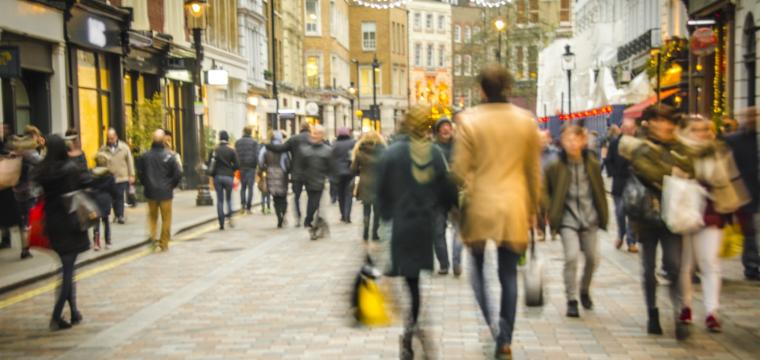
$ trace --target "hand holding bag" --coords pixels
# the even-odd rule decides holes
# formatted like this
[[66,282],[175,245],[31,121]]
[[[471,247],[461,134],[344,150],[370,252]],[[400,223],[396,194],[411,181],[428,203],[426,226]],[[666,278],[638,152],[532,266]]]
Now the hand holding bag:
[[666,225],[673,233],[680,234],[688,234],[696,231],[704,227],[704,216],[707,203],[707,192],[701,185],[694,180],[690,179],[686,179],[674,176],[665,176],[663,180],[662,207],[662,218]]
[[208,165],[206,169],[206,175],[209,176],[214,176],[216,165],[216,160],[217,162],[215,150],[210,157]]
[[22,157],[14,156],[10,156],[0,156],[0,190],[1,190],[15,186],[18,182],[20,178],[22,169]]
[[45,217],[44,211],[45,207],[45,199],[40,199],[31,209],[29,215],[29,221],[28,242],[29,246],[38,248],[47,249],[51,248],[49,240],[46,234],[44,225]]
[[81,231],[85,231],[97,224],[101,215],[98,207],[94,200],[82,190],[77,190],[63,195],[67,211],[70,215],[75,217],[79,225]]
[[660,199],[634,175],[627,180],[623,193],[623,204],[625,214],[634,220],[646,222],[652,224],[658,224],[662,222],[661,215],[661,208]]

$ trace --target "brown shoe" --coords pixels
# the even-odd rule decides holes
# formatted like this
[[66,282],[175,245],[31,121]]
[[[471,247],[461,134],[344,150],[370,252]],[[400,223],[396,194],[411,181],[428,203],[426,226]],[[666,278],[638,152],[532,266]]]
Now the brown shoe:
[[635,243],[628,246],[628,252],[631,253],[635,254],[639,252],[637,245]]
[[499,347],[497,347],[496,351],[495,358],[501,360],[510,360],[512,359],[511,346],[506,344]]
[[620,249],[622,247],[623,243],[623,239],[621,238],[617,238],[615,241],[615,247],[616,249]]

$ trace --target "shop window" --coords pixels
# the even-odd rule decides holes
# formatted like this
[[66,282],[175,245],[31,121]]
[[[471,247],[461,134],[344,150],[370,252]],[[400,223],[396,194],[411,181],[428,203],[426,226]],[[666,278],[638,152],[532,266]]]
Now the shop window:
[[320,73],[321,69],[320,62],[320,57],[315,55],[307,56],[306,63],[306,74],[307,86],[311,88],[320,88],[321,84]]
[[79,113],[79,130],[81,138],[82,148],[88,158],[89,166],[94,166],[94,156],[100,147],[105,141],[106,134],[109,126],[110,102],[109,79],[110,73],[105,54],[98,54],[82,50],[77,50],[77,89]]
[[31,124],[31,103],[26,88],[22,82],[16,81],[14,88],[15,112],[15,129],[24,129],[26,126]]

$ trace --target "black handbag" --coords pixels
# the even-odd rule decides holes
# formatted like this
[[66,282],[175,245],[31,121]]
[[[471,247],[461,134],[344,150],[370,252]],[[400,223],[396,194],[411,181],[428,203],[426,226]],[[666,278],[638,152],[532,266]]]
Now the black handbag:
[[216,160],[217,162],[215,150],[210,157],[209,163],[206,169],[206,175],[209,176],[214,176],[216,165]]
[[626,182],[623,192],[623,204],[625,214],[634,220],[654,224],[662,223],[661,212],[661,203],[660,199],[650,188],[645,185],[634,174]]
[[97,224],[101,216],[99,208],[94,200],[84,191],[81,190],[77,190],[63,195],[64,202],[68,215],[74,217],[81,231],[86,231]]

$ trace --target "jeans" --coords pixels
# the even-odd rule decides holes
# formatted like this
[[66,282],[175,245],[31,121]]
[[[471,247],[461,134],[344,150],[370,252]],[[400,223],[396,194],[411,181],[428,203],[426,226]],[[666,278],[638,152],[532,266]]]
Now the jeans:
[[739,210],[737,215],[743,234],[745,238],[743,246],[742,259],[742,263],[744,267],[745,276],[752,276],[758,274],[760,263],[760,256],[758,252],[758,248],[757,239],[755,233],[754,213],[743,210]]
[[251,210],[252,205],[253,195],[255,180],[255,169],[240,169],[240,187],[241,209],[247,210]]
[[295,209],[295,213],[297,222],[300,222],[302,215],[300,204],[300,198],[305,186],[304,182],[296,180],[292,181],[292,188],[294,196]]
[[78,312],[76,301],[74,277],[74,273],[76,260],[78,254],[73,253],[71,254],[59,254],[62,268],[62,281],[59,294],[54,307],[52,317],[55,321],[61,319],[63,308],[66,302],[68,302],[72,316]]
[[162,224],[161,225],[161,231],[160,238],[158,241],[161,248],[167,250],[170,238],[172,218],[172,199],[168,200],[160,201],[148,200],[148,215],[150,239],[155,242],[157,238],[157,225],[159,212],[160,212]]
[[343,175],[338,178],[338,184],[337,189],[339,206],[341,214],[341,220],[350,221],[351,216],[353,193],[354,175]]
[[282,226],[285,214],[287,210],[287,196],[273,196],[275,211],[278,221],[278,227]]
[[662,249],[662,256],[663,268],[667,275],[669,282],[669,294],[671,299],[672,307],[676,317],[680,314],[681,305],[680,280],[680,273],[682,253],[682,240],[680,236],[671,232],[663,225],[653,225],[637,224],[637,238],[642,245],[641,254],[641,258],[643,270],[643,286],[645,293],[645,298],[646,304],[649,309],[657,308],[656,297],[657,282],[655,276],[657,245],[660,244]]
[[634,237],[632,227],[626,225],[629,225],[624,211],[623,198],[622,196],[614,196],[615,215],[618,228],[618,238],[621,239],[625,238],[628,246],[630,246],[636,243],[635,235]]
[[271,195],[268,193],[262,193],[261,200],[262,198],[261,204],[261,208],[263,213],[265,210],[266,209],[271,209]]
[[[497,248],[497,256],[498,276],[501,287],[501,301],[499,319],[499,333],[496,338],[498,346],[511,344],[516,315],[517,299],[517,265],[520,258],[519,254],[515,253],[505,246],[501,246]],[[478,304],[485,319],[488,325],[491,326],[491,312],[489,306],[487,286],[484,275],[484,260],[485,247],[472,247],[471,252],[473,263],[473,270],[471,273],[471,282]]]
[[683,242],[683,255],[680,275],[682,280],[683,307],[692,307],[692,283],[691,279],[695,261],[700,270],[703,299],[706,314],[714,314],[718,309],[721,284],[720,265],[719,251],[722,239],[722,229],[714,226],[710,226],[690,235],[686,235]]
[[307,190],[308,200],[307,207],[307,211],[304,223],[304,226],[311,227],[313,223],[316,212],[318,211],[323,191],[319,190],[317,191]]
[[599,263],[599,255],[597,229],[595,228],[580,230],[563,227],[560,230],[564,253],[564,268],[563,275],[566,293],[566,297],[568,301],[577,300],[578,296],[578,282],[577,278],[578,258],[581,252],[584,254],[585,260],[584,270],[581,282],[581,294],[588,294],[593,275]]
[[370,202],[363,202],[363,238],[365,241],[369,240],[370,225],[372,225],[372,240],[379,240],[378,232],[380,224],[380,220],[376,205]]
[[[438,216],[435,217],[438,222],[436,226],[437,231],[434,243],[435,247],[434,248],[441,270],[448,270],[450,266],[448,254],[448,247],[446,235],[448,228],[447,213],[443,212],[439,212]],[[452,231],[452,258],[453,266],[457,267],[461,266],[461,261],[462,245],[458,238],[458,229],[456,225],[454,225]]]
[[99,238],[100,234],[100,224],[102,221],[104,229],[105,243],[110,245],[111,243],[111,234],[110,227],[109,216],[104,216],[102,217],[101,217],[99,222],[98,222],[94,225],[93,232],[96,238]]
[[113,208],[114,216],[118,219],[124,218],[125,197],[129,187],[129,182],[121,182],[115,184],[116,196],[113,200]]
[[[234,179],[230,176],[222,176],[218,175],[214,177],[214,184],[217,200],[217,213],[219,225],[222,229],[224,227],[225,217],[231,218],[232,212],[231,198]],[[224,206],[225,200],[227,205],[227,214],[224,213]]]

